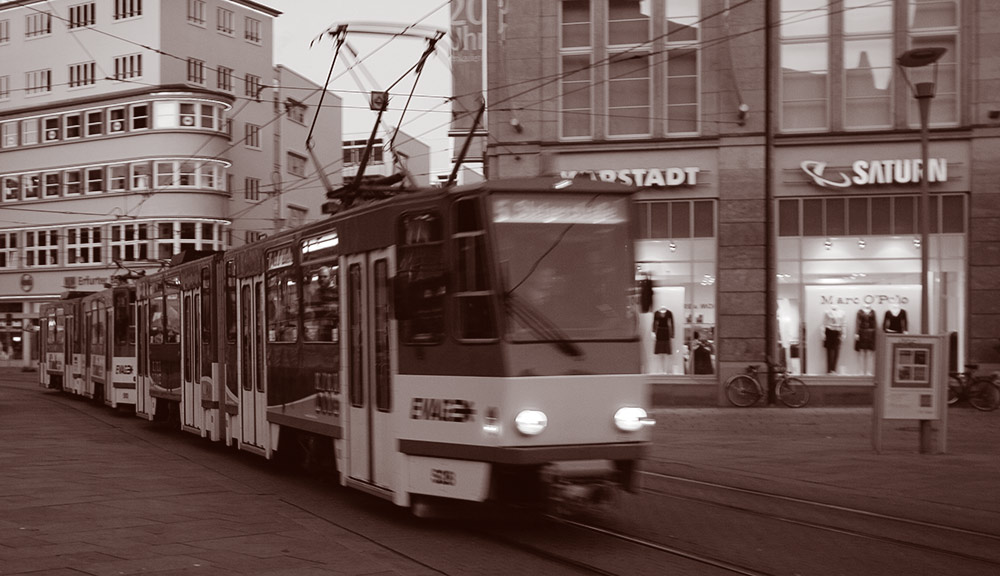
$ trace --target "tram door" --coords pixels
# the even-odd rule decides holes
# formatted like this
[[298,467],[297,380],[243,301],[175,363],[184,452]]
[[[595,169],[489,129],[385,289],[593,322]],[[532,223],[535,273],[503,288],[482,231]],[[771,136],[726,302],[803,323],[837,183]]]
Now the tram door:
[[350,407],[349,430],[350,456],[349,475],[352,479],[388,488],[392,471],[392,458],[395,451],[390,427],[391,411],[392,356],[390,348],[389,291],[390,269],[393,263],[388,250],[347,257],[345,290],[341,296],[346,299],[346,329],[347,347],[346,366]]
[[149,326],[149,303],[143,298],[139,298],[135,304],[136,330],[137,335],[136,342],[137,369],[136,410],[137,414],[148,419],[152,417],[152,400],[149,393],[150,383],[148,360]]
[[199,289],[183,291],[181,296],[182,306],[181,314],[182,352],[181,364],[182,386],[183,426],[203,431],[203,411],[201,407],[200,366],[200,345],[201,325],[200,303],[201,295]]
[[240,388],[240,408],[241,444],[263,449],[267,431],[265,419],[266,411],[266,396],[264,372],[265,361],[263,347],[264,332],[263,281],[260,277],[239,280],[238,309],[238,365]]

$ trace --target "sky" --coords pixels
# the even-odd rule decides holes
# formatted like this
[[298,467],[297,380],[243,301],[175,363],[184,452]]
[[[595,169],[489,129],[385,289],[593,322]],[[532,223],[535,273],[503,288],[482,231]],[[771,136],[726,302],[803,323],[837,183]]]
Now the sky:
[[[435,174],[450,172],[451,140],[447,135],[451,106],[446,99],[451,96],[451,77],[447,55],[450,49],[447,33],[450,22],[450,1],[444,0],[256,0],[283,13],[275,21],[274,61],[323,86],[334,54],[334,43],[328,35],[310,47],[311,42],[333,25],[348,24],[347,40],[357,51],[364,67],[379,85],[373,87],[364,74],[359,74],[363,88],[348,71],[345,56],[338,57],[331,83],[331,91],[343,99],[344,108],[343,121],[344,139],[366,139],[370,134],[377,115],[368,108],[368,90],[383,90],[400,80],[392,90],[389,108],[384,117],[392,126],[400,125],[404,132],[425,142],[432,150],[431,171]],[[426,46],[426,40],[416,37],[393,38],[389,36],[351,33],[351,25],[370,23],[408,25],[416,23],[444,30],[447,34],[438,44],[437,53],[431,56],[417,85],[407,111],[400,124],[401,113],[416,76],[407,72],[418,60]]]

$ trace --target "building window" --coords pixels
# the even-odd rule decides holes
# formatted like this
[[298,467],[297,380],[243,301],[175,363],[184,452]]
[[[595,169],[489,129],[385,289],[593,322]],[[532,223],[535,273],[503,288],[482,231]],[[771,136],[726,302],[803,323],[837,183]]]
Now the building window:
[[289,119],[301,125],[305,125],[305,116],[307,109],[306,105],[293,99],[289,98],[286,103],[286,108]]
[[65,196],[75,196],[81,194],[81,173],[79,169],[72,169],[63,172],[63,191]]
[[633,135],[648,135],[650,131],[652,83],[649,53],[643,48],[649,44],[651,20],[648,10],[643,7],[647,3],[636,0],[609,0],[608,7],[607,33],[609,49],[608,72],[608,134],[612,136]]
[[245,23],[245,40],[256,43],[261,43],[261,21],[246,16]]
[[[959,45],[958,36],[960,23],[960,8],[957,0],[944,0],[931,2],[927,0],[909,0],[903,8],[907,8],[907,23],[909,27],[908,44],[910,49],[934,46],[945,47],[946,51],[937,64],[937,75],[935,85],[935,94],[929,120],[929,125],[956,125],[959,121],[959,88],[961,81],[959,70]],[[917,99],[908,96],[909,107],[908,118],[910,128],[920,126],[919,105]],[[930,75],[935,67],[929,66],[920,72]],[[910,73],[921,73],[914,69]]]
[[44,69],[42,70],[30,71],[26,73],[25,92],[27,95],[51,92],[52,85],[51,82],[51,69]]
[[111,133],[124,132],[126,128],[125,113],[125,109],[120,107],[116,108],[108,108],[108,132]]
[[[367,140],[355,140],[351,141],[343,141],[342,146],[344,163],[346,166],[355,165],[359,165],[365,149],[367,146]],[[369,165],[383,164],[383,141],[377,137],[373,142],[369,158]]]
[[256,231],[247,231],[245,234],[245,240],[248,244],[256,242],[267,238],[267,234],[262,232]]
[[289,205],[287,208],[287,222],[288,226],[293,228],[301,226],[305,224],[308,211],[306,208],[302,207]]
[[245,126],[245,143],[248,148],[260,149],[260,126],[259,126],[248,123]]
[[87,3],[71,6],[69,8],[68,28],[72,29],[94,25],[96,21],[96,9],[94,1]]
[[122,80],[132,78],[137,78],[142,76],[142,54],[132,54],[130,55],[120,56],[115,58],[115,67],[114,76],[115,80]]
[[61,136],[61,118],[57,116],[55,117],[48,117],[43,119],[44,137],[44,141],[47,142],[59,141]]
[[64,137],[67,140],[80,138],[82,135],[82,119],[80,113],[68,114],[63,117]]
[[857,0],[844,0],[844,39],[843,43],[844,57],[844,103],[843,108],[845,128],[886,128],[892,126],[893,27],[892,4],[874,4]]
[[781,124],[783,129],[789,131],[826,129],[829,124],[827,111],[829,86],[829,9],[825,2],[805,4],[788,0],[782,0],[779,31],[781,38]]
[[24,260],[26,267],[50,267],[59,265],[58,253],[59,249],[58,240],[58,232],[54,230],[26,230],[25,235]]
[[148,225],[143,223],[136,224],[112,224],[110,228],[111,237],[109,242],[112,260],[127,262],[148,260],[148,250],[149,244]]
[[131,130],[141,130],[149,128],[149,104],[142,104],[140,105],[133,105],[130,107],[131,113]]
[[102,263],[102,231],[100,226],[87,226],[76,228],[69,228],[65,229],[66,237],[66,265]]
[[673,134],[697,133],[699,129],[699,89],[698,82],[700,67],[699,63],[700,29],[701,17],[698,1],[690,2],[665,2],[666,32],[667,33],[665,46],[668,56],[664,61],[666,68],[666,133]]
[[132,190],[148,190],[151,182],[151,175],[149,163],[144,162],[140,163],[132,163],[129,167],[130,171],[131,187]]
[[10,76],[4,75],[0,77],[0,100],[8,100],[10,97]]
[[193,58],[188,58],[187,63],[187,81],[192,83],[199,84],[205,84],[204,65],[204,61]]
[[259,102],[260,100],[261,82],[261,78],[258,76],[250,74],[245,74],[245,95],[254,99]]
[[86,136],[98,136],[103,133],[104,125],[104,110],[93,110],[85,113],[86,121]]
[[0,44],[5,44],[9,43],[10,39],[10,31],[9,20],[0,20]]
[[108,191],[115,192],[125,191],[127,188],[126,183],[127,185],[128,164],[115,164],[107,167],[108,185]]
[[90,62],[70,65],[68,70],[69,76],[69,87],[72,88],[95,84],[96,78],[96,66],[95,62]]
[[43,198],[54,198],[59,196],[61,191],[62,181],[60,172],[49,172],[43,174]]
[[142,14],[142,0],[115,0],[115,6],[114,19],[117,20],[141,16]]
[[0,124],[0,148],[14,148],[18,146],[18,123],[15,121]]
[[192,23],[199,25],[204,26],[205,22],[205,4],[204,0],[188,0],[188,7],[187,20]]
[[305,177],[306,158],[299,154],[292,152],[287,152],[287,169],[289,174],[301,177]]
[[7,202],[12,202],[19,199],[20,184],[18,176],[9,175],[11,176],[4,176],[2,180],[2,201]]
[[217,31],[230,36],[234,34],[234,13],[230,10],[219,7],[217,10]]
[[223,66],[219,66],[217,69],[217,88],[229,92],[233,91],[232,78],[233,69]]
[[90,167],[85,169],[86,177],[86,191],[88,194],[104,192],[104,167]]
[[245,178],[244,195],[245,199],[251,201],[258,201],[260,197],[260,179],[256,178],[249,177]]
[[18,264],[17,260],[18,246],[18,232],[0,232],[0,268],[16,268]]
[[588,0],[570,0],[562,2],[560,33],[560,113],[561,135],[566,138],[590,137],[593,132],[593,101],[592,86],[593,82],[591,62],[593,51],[591,40],[593,32],[590,3]]
[[47,12],[34,12],[25,16],[25,37],[32,38],[50,34],[52,33],[51,13]]
[[22,175],[22,184],[23,182],[22,195],[23,199],[28,200],[38,199],[41,188],[41,174],[34,174]]

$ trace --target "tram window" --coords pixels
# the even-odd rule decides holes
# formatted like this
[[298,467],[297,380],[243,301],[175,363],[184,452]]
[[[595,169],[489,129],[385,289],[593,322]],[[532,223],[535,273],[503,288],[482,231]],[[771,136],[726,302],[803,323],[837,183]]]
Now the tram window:
[[376,408],[382,412],[391,411],[391,389],[388,296],[388,262],[384,259],[380,259],[374,262],[374,284],[373,288],[374,302],[375,364]]
[[180,305],[179,294],[167,292],[165,303],[165,343],[176,343],[179,341],[180,327]]
[[114,293],[113,314],[114,322],[115,345],[122,346],[128,344],[134,344],[134,338],[133,321],[128,293],[119,291]]
[[226,332],[227,342],[232,343],[236,343],[237,335],[237,323],[236,319],[237,301],[237,288],[234,270],[235,264],[233,260],[226,261],[226,291],[225,295],[226,299],[225,305],[226,319]]
[[399,260],[396,288],[396,313],[400,323],[401,340],[410,344],[436,344],[442,341],[444,329],[444,299],[447,289],[445,281],[442,224],[439,215],[432,213],[418,213],[402,215],[397,230],[399,243],[397,251]]
[[457,338],[462,339],[494,339],[498,337],[492,304],[494,300],[490,284],[487,254],[479,198],[468,198],[457,201],[452,208],[455,219],[455,231],[452,238],[453,252],[455,259],[454,272],[454,295]]
[[303,306],[304,340],[312,342],[339,342],[339,297],[338,274],[339,268],[333,261],[324,263],[314,263],[303,267]]
[[266,288],[267,294],[267,338],[269,342],[295,342],[297,338],[298,296],[298,283],[293,275],[292,267],[286,267],[275,271],[268,272]]
[[162,295],[156,294],[150,299],[148,308],[149,312],[149,326],[150,342],[154,344],[161,344],[164,342],[163,331],[163,304]]

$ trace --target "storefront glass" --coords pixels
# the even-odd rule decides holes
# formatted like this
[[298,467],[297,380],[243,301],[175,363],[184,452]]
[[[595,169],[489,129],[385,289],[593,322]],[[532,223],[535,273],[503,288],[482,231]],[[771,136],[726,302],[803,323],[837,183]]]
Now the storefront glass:
[[[777,307],[781,356],[794,374],[868,376],[874,373],[875,343],[879,332],[921,332],[921,254],[917,198],[913,195],[882,196],[789,198],[778,200]],[[929,306],[928,333],[963,333],[965,328],[965,230],[967,199],[965,194],[940,194],[932,197],[929,263]],[[953,357],[962,358],[962,338],[958,336]]]
[[716,273],[717,250],[714,200],[670,200],[637,202],[637,281],[652,283],[652,298],[650,311],[640,315],[640,331],[646,353],[645,372],[653,374],[690,375],[709,375],[715,373]]

